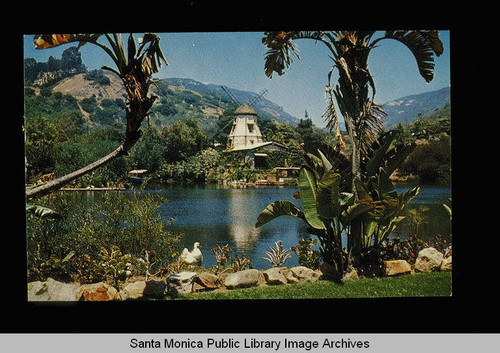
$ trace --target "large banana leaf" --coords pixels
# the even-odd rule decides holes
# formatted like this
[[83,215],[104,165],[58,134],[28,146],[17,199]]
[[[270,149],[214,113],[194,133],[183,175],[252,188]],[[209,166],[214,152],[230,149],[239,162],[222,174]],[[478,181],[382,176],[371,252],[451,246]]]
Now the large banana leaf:
[[386,173],[384,168],[380,168],[377,178],[379,195],[383,197],[397,197],[397,193],[390,179],[388,174]]
[[261,213],[258,217],[255,227],[259,227],[272,220],[280,216],[286,215],[296,217],[305,221],[304,215],[300,209],[296,205],[289,201],[275,201],[267,206]]
[[393,149],[391,154],[387,160],[386,163],[385,169],[388,175],[391,175],[408,156],[415,149],[416,145],[415,143],[410,143],[412,144],[407,144],[402,146],[398,146]]
[[46,219],[58,219],[62,217],[59,213],[49,208],[37,205],[30,204],[26,204],[26,212],[34,215],[39,218]]
[[318,152],[320,156],[321,160],[322,161],[325,173],[331,170],[332,169],[332,165],[326,156],[318,149]]
[[319,218],[325,221],[330,221],[333,219],[338,217],[340,210],[340,196],[339,189],[341,178],[340,174],[334,172],[330,169],[323,177],[320,181],[318,185],[317,192],[317,211]]
[[377,227],[377,222],[376,222],[372,220],[367,220],[363,222],[363,232],[362,230],[363,238],[363,247],[369,247],[371,243],[372,237],[374,232]]
[[314,228],[319,229],[326,229],[325,225],[324,225],[322,220],[319,218],[317,210],[317,185],[315,175],[313,171],[309,167],[305,166],[300,169],[299,175],[299,189],[301,197],[303,207],[303,211],[305,216],[306,222]]
[[381,142],[382,142],[374,152],[372,156],[366,164],[366,170],[367,176],[371,177],[378,172],[380,167],[383,167],[383,163],[385,160],[385,156],[395,137],[395,133],[391,130],[385,134],[380,138]]

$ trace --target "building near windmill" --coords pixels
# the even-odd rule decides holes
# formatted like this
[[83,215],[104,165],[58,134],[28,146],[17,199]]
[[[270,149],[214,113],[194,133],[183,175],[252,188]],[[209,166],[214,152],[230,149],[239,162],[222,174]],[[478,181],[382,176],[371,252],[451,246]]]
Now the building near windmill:
[[281,144],[271,141],[266,143],[263,139],[261,131],[257,123],[257,111],[248,104],[241,104],[234,112],[234,117],[231,130],[228,138],[225,152],[247,152],[245,156],[245,163],[252,168],[257,168],[265,166],[267,157],[266,150],[283,150],[288,148]]

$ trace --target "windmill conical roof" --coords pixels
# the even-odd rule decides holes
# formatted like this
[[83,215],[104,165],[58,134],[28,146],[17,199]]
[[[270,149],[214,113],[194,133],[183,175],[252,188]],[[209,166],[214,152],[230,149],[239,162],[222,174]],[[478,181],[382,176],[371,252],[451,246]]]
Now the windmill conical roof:
[[256,110],[249,105],[247,104],[243,104],[237,108],[234,112],[234,114],[249,115],[257,115],[257,114]]

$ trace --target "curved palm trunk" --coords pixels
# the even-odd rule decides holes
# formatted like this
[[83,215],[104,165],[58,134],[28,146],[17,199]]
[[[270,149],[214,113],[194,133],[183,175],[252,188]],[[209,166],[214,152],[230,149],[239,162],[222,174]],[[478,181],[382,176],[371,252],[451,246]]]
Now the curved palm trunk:
[[29,189],[26,193],[28,197],[38,197],[46,195],[60,188],[74,180],[93,171],[98,168],[123,155],[126,154],[126,151],[123,144],[109,154],[102,158],[78,170],[48,182],[42,185]]

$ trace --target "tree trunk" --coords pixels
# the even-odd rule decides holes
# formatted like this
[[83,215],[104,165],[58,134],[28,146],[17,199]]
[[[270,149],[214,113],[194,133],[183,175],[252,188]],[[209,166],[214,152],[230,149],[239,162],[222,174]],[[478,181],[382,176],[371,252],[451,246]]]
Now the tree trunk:
[[38,197],[46,195],[62,187],[72,181],[80,177],[89,173],[103,165],[123,155],[127,152],[122,143],[119,147],[109,154],[102,158],[78,170],[48,182],[42,185],[35,187],[31,189],[27,190],[27,197],[31,198],[34,197]]
[[[359,198],[355,183],[355,179],[361,179],[361,160],[360,142],[358,139],[354,125],[351,119],[346,119],[348,129],[352,148],[351,163],[352,185],[351,187],[356,201],[360,199]],[[358,216],[350,222],[350,233],[348,239],[348,244],[349,262],[355,266],[357,265],[362,248],[362,223]]]

